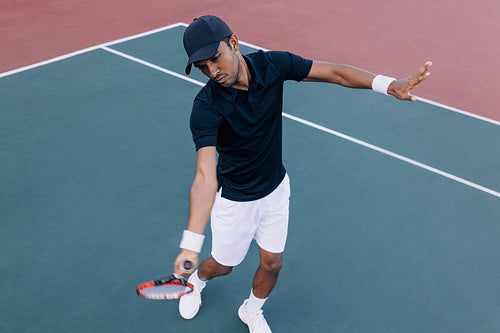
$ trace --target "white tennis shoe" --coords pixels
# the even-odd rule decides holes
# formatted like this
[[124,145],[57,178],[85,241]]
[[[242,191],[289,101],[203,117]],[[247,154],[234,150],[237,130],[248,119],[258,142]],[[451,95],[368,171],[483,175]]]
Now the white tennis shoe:
[[266,321],[263,314],[263,311],[261,310],[254,314],[249,314],[246,310],[246,306],[248,302],[247,298],[240,307],[238,311],[239,318],[248,326],[250,333],[272,333],[271,330]]
[[179,312],[181,316],[185,319],[191,319],[195,317],[199,310],[202,304],[201,299],[201,293],[202,289],[195,286],[192,292],[188,294],[181,297],[179,303]]

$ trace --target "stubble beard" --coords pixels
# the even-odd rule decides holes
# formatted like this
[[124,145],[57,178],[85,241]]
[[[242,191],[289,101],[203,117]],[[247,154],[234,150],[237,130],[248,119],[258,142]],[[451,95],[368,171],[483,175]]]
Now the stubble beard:
[[240,72],[240,61],[237,55],[236,54],[237,69],[235,74],[232,78],[231,76],[229,77],[230,81],[226,81],[222,84],[221,85],[228,88],[233,86],[238,80]]

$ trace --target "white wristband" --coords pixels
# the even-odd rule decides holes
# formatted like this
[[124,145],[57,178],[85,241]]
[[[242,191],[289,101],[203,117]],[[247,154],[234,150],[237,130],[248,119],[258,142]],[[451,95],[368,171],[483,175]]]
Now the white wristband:
[[392,82],[396,80],[395,78],[385,76],[381,75],[377,75],[373,80],[372,83],[372,87],[373,91],[388,95],[387,91],[389,86]]
[[193,251],[199,253],[201,250],[205,236],[201,234],[195,233],[188,230],[184,230],[182,239],[179,247],[183,249],[185,249]]

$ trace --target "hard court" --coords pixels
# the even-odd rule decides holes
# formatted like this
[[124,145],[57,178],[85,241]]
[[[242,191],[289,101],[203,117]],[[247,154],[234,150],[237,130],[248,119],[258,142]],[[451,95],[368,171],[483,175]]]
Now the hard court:
[[[188,212],[188,195],[194,172],[196,156],[189,129],[189,116],[193,98],[207,79],[195,70],[188,79],[184,76],[185,56],[181,40],[186,24],[179,23],[135,36],[85,49],[32,67],[0,74],[0,294],[0,332],[248,332],[237,316],[237,308],[248,295],[259,257],[254,244],[245,260],[231,275],[211,281],[203,293],[204,304],[195,320],[185,321],[177,313],[177,301],[154,302],[137,298],[135,288],[138,283],[170,274]],[[500,124],[420,100],[411,104],[365,90],[352,90],[327,84],[286,82],[284,100],[284,162],[291,179],[292,189],[289,235],[280,280],[263,310],[274,332],[464,332],[499,332],[500,324]],[[210,229],[201,255],[202,259],[210,254]],[[242,53],[253,52],[258,47],[244,42]]]

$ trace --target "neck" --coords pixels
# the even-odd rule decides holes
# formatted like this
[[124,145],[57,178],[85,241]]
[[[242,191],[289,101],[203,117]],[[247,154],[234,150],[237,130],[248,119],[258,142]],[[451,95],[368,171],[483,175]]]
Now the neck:
[[244,59],[240,53],[238,53],[238,78],[236,82],[232,87],[236,89],[244,90],[248,91],[251,78],[251,73],[249,67]]

